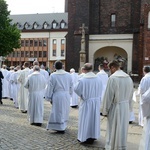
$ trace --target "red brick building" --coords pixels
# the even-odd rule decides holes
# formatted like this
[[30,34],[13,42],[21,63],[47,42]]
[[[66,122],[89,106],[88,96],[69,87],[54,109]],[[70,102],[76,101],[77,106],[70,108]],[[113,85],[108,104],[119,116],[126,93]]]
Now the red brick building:
[[115,58],[119,56],[124,60],[125,64],[124,65],[125,69],[128,73],[139,74],[139,80],[142,76],[142,69],[144,65],[150,65],[150,1],[148,0],[112,0],[91,0],[87,1],[83,0],[66,0],[66,6],[65,11],[68,12],[68,27],[66,57],[66,66],[67,70],[73,67],[77,70],[79,69],[80,54],[79,53],[81,49],[81,31],[80,26],[84,23],[87,28],[85,30],[85,38],[86,44],[85,48],[86,54],[86,62],[92,62],[97,71],[97,66],[102,60],[106,60],[110,61]]

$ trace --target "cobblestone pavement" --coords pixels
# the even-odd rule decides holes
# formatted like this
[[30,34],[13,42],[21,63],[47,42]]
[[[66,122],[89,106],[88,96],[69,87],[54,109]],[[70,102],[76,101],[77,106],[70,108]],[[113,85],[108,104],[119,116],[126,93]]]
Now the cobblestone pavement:
[[[27,114],[21,113],[18,109],[14,108],[13,102],[7,99],[3,99],[3,101],[4,105],[0,105],[0,150],[100,150],[104,149],[105,140],[106,126],[106,118],[102,117],[101,124],[101,138],[96,141],[93,145],[85,145],[81,144],[77,141],[77,137],[78,109],[71,108],[70,115],[70,120],[66,131],[65,134],[59,134],[52,131],[46,131],[46,126],[50,111],[51,107],[51,105],[46,100],[44,103],[45,108],[44,115],[44,122],[42,126],[42,127],[33,126],[28,123],[27,118]],[[129,125],[128,140],[128,150],[137,150],[138,148],[139,142],[141,137],[142,129],[139,125],[138,127],[137,119],[138,113],[138,103],[134,103],[134,109],[136,117],[136,121],[133,124]]]

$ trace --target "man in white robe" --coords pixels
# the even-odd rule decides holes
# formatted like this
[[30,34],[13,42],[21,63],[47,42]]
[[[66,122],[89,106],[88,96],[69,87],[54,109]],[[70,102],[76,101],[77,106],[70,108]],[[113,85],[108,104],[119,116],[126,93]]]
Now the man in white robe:
[[103,64],[100,64],[99,67],[99,73],[98,71],[97,75],[101,80],[103,85],[102,98],[103,100],[103,96],[107,85],[108,78],[108,74],[104,71],[104,67]]
[[17,67],[15,69],[14,67],[14,72],[10,75],[9,80],[10,84],[11,82],[12,97],[14,103],[16,108],[18,108],[18,93],[20,86],[20,85],[17,80],[19,71]]
[[12,85],[10,81],[10,77],[13,72],[14,74],[14,69],[15,67],[14,66],[10,66],[10,69],[6,77],[6,78],[8,82],[9,96],[10,100],[13,100],[13,89]]
[[73,90],[73,85],[71,75],[67,72],[63,70],[63,65],[61,61],[56,61],[54,65],[56,70],[56,72],[55,72],[50,75],[50,79],[48,83],[48,86],[46,92],[46,96],[45,98],[52,103],[52,109],[49,118],[47,126],[47,130],[54,130],[58,132],[64,133],[64,132],[67,127],[67,123],[69,118],[70,104],[70,100]]
[[1,69],[1,71],[4,77],[2,80],[2,97],[5,98],[9,98],[10,97],[9,90],[9,84],[6,78],[7,74],[8,75],[9,72],[6,68],[8,67],[5,65],[3,65]]
[[79,80],[85,75],[84,67],[81,67],[81,72],[78,77],[78,81]]
[[140,95],[140,99],[139,114],[139,125],[144,126],[144,121],[143,123],[144,120],[142,111],[141,106],[141,98],[142,94],[143,94],[147,91],[150,86],[150,70],[148,66],[144,66],[143,69],[144,77],[141,79],[138,90],[139,90]]
[[28,111],[28,116],[30,124],[33,125],[41,126],[43,122],[44,108],[44,101],[43,96],[44,98],[44,91],[46,84],[46,80],[44,76],[40,74],[40,70],[39,66],[36,66],[36,64],[33,68],[34,72],[30,75],[29,75],[27,80],[25,84],[25,89],[26,87],[29,91],[29,96],[28,109],[27,113]]
[[[144,94],[149,90],[150,86],[150,67],[148,66],[144,66],[143,69],[144,77],[141,79],[139,87],[140,95],[141,95],[140,100],[140,110],[139,115],[140,120],[139,124],[142,123],[144,127],[143,130],[143,132],[140,144],[139,150],[149,150],[150,148],[150,120],[150,101],[148,98],[147,102],[144,102],[142,96],[143,98],[143,94]],[[148,110],[147,108],[148,106]]]
[[26,113],[28,108],[28,96],[29,92],[28,91],[24,86],[25,83],[29,74],[30,69],[29,68],[29,64],[30,63],[26,62],[24,64],[24,69],[20,71],[20,72],[17,79],[20,84],[20,88],[18,94],[18,99],[19,111],[20,109],[22,113]]
[[[78,107],[79,99],[78,95],[73,91],[73,93],[70,100],[70,105],[73,109],[74,108]],[[75,69],[73,67],[71,70],[70,68],[70,73],[72,78],[73,84],[73,88],[75,86],[78,81],[78,75],[79,74],[75,73]]]
[[124,72],[120,69],[119,63],[117,61],[113,61],[108,64],[112,75],[109,78],[106,89],[103,99],[103,101],[101,109],[101,113],[102,115],[107,117],[107,125],[106,142],[105,149],[108,150],[126,150],[127,148],[127,137],[129,121],[130,111],[132,111],[132,107],[131,102],[132,104],[133,86],[133,82],[129,75]]
[[79,81],[76,85],[74,89],[74,90],[77,94],[77,95],[81,97],[81,101],[79,107],[79,112],[78,131],[78,138],[77,136],[78,141],[91,144],[97,139],[100,137],[100,106],[102,93],[103,87],[101,80],[99,80],[99,77],[95,75],[92,71],[92,66],[90,63],[86,63],[84,66],[85,74]]

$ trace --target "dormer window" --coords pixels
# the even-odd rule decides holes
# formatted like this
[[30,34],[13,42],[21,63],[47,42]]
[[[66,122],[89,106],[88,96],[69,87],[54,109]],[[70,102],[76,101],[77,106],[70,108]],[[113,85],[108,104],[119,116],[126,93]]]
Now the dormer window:
[[43,24],[43,28],[46,29],[48,25],[46,22]]
[[54,20],[52,23],[52,27],[54,30],[57,26],[57,22]]
[[29,26],[30,25],[26,22],[24,26],[24,27],[26,30]]
[[18,23],[16,24],[17,28],[20,28],[22,26]]
[[38,25],[36,22],[33,24],[33,28],[35,29],[39,26]]
[[65,22],[63,19],[60,24],[60,28],[63,29],[64,28],[66,23]]

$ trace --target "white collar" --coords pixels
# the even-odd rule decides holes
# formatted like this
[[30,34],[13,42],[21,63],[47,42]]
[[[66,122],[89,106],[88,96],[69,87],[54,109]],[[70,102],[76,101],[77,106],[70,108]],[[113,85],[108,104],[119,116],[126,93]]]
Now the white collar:
[[107,74],[104,70],[100,70],[97,74]]
[[57,71],[53,73],[55,74],[65,74],[67,72],[62,69],[58,69],[60,70],[55,70]]
[[150,76],[150,72],[148,73],[147,74],[146,72],[145,77],[149,77]]
[[128,77],[130,76],[121,70],[118,70],[111,75],[111,76],[124,77]]
[[84,73],[86,74],[82,77],[85,78],[93,78],[98,77],[92,72],[87,72],[89,73]]

